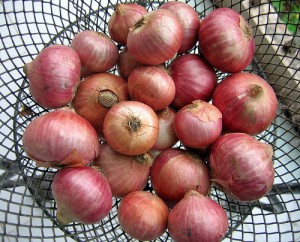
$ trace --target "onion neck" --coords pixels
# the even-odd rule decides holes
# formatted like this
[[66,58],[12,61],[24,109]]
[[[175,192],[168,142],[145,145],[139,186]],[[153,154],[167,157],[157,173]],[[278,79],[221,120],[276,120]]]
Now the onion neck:
[[139,163],[142,164],[149,165],[151,166],[153,162],[153,158],[151,154],[147,152],[148,153],[146,153],[139,155],[135,156],[135,160]]
[[141,127],[141,122],[139,118],[138,117],[130,116],[132,117],[128,117],[127,122],[127,130],[130,132],[138,132]]
[[106,90],[100,90],[98,96],[98,103],[103,107],[107,109],[111,108],[113,105],[119,102],[119,99],[117,95],[112,91],[108,89],[104,89]]
[[243,18],[244,17],[240,17],[240,20],[239,25],[242,30],[245,37],[250,41],[252,40],[253,35],[251,27],[247,24]]
[[142,17],[141,19],[137,21],[133,27],[128,30],[133,31],[140,28],[145,25],[146,21],[145,17]]
[[250,85],[250,86],[248,90],[249,96],[252,98],[256,98],[260,97],[263,93],[263,91],[262,87],[255,84],[254,84]]

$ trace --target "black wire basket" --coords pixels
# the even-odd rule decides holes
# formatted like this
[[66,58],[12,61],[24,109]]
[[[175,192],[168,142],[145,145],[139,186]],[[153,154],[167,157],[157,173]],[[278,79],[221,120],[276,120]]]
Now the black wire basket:
[[[64,226],[59,224],[56,219],[56,205],[51,192],[51,183],[56,170],[52,168],[44,168],[36,167],[34,162],[27,157],[22,146],[22,135],[29,122],[38,116],[49,111],[42,108],[32,99],[29,89],[29,84],[23,71],[24,64],[31,61],[44,47],[57,43],[69,45],[74,35],[80,31],[89,29],[107,33],[107,24],[116,3],[125,3],[130,1],[92,0],[70,0],[36,1],[0,1],[0,91],[1,95],[0,168],[0,234],[2,241],[18,240],[23,241],[39,240],[78,241],[129,241],[133,240],[123,231],[118,222],[117,211],[119,200],[115,199],[110,214],[98,224],[86,225],[75,223]],[[203,18],[214,9],[221,7],[230,7],[240,12],[253,28],[256,45],[255,59],[245,71],[258,74],[271,84],[277,94],[279,105],[277,116],[269,128],[256,137],[260,140],[272,145],[274,150],[275,182],[269,194],[256,202],[248,203],[236,202],[214,187],[211,192],[211,197],[225,208],[229,218],[229,229],[223,241],[300,241],[300,139],[299,135],[300,119],[300,107],[299,48],[300,44],[299,1],[254,1],[218,0],[212,1],[186,0],[199,14],[199,18]],[[159,7],[165,0],[138,0],[134,2],[146,7],[150,11]],[[166,232],[157,241],[172,241],[170,235]],[[227,73],[218,73],[220,81]],[[197,45],[190,53],[198,53]],[[286,21],[298,17],[298,22]],[[298,4],[296,11],[291,4]],[[116,67],[110,71],[117,74]],[[286,8],[277,8],[282,3]]]

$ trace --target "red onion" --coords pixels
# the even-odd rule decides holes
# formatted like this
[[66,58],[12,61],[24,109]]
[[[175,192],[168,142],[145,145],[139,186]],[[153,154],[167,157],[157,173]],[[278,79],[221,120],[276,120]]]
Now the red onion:
[[173,147],[178,141],[178,139],[173,128],[173,121],[175,117],[176,113],[172,108],[168,107],[158,112],[157,113],[158,118],[159,122],[159,131],[157,139],[155,145],[151,148],[157,150],[162,150]]
[[198,40],[198,34],[200,23],[201,22],[197,12],[189,5],[187,3],[183,2],[175,1],[170,1],[172,2],[167,2],[160,6],[160,9],[165,9],[170,11],[174,13],[180,20],[183,26],[183,41],[181,46],[178,52],[179,54],[184,53],[188,51],[193,48]]
[[100,136],[102,135],[104,118],[109,108],[116,103],[124,101],[129,99],[129,96],[127,86],[127,82],[118,76],[113,74],[107,73],[97,73],[87,77],[82,81],[81,81],[74,98],[72,104],[76,112],[90,122]]
[[93,73],[101,72],[105,72],[112,68],[118,61],[119,53],[118,49],[116,45],[107,35],[103,33],[90,30],[87,30],[77,33],[72,40],[71,46],[78,54],[80,58],[81,62],[81,76],[87,76]]
[[127,41],[127,37],[129,30],[141,17],[147,13],[147,10],[142,6],[135,3],[127,3],[125,4],[116,4],[115,9],[108,22],[108,30],[110,35],[113,40],[121,44],[126,45]]
[[191,103],[185,106],[178,111],[173,122],[174,131],[181,142],[185,145],[192,148],[204,148],[209,146],[215,142],[221,134],[222,130],[222,115],[220,111],[213,105],[200,100],[196,100]]
[[229,133],[222,136],[216,141],[212,147],[210,155],[210,162],[211,174],[213,182],[219,187],[228,195],[237,200],[242,201],[254,201],[264,196],[269,192],[273,185],[274,179],[274,169],[272,159],[273,152],[272,147],[257,140],[251,136],[244,133]]
[[137,156],[132,156],[124,155],[115,151],[106,143],[102,144],[101,143],[99,156],[94,160],[93,165],[101,167],[107,179],[112,191],[113,196],[118,198],[123,197],[131,192],[139,190],[143,190],[147,184],[149,178],[150,172],[150,168],[153,162],[153,158],[151,154],[147,153]]
[[156,157],[151,168],[150,178],[152,186],[155,192],[167,203],[169,207],[173,207],[177,203],[183,198],[185,193],[189,190],[196,190],[206,196],[210,189],[211,184],[208,169],[204,161],[199,157],[192,153],[179,149],[171,148],[163,151]]
[[37,162],[37,165],[48,167],[78,166],[83,166],[88,164],[98,156],[99,150],[99,145],[98,136],[96,132],[89,122],[77,114],[72,109],[64,108],[44,114],[30,122],[26,128],[23,137],[23,147],[28,156]]
[[169,212],[168,208],[166,205],[156,194],[144,191],[137,191],[129,194],[122,199],[120,205],[118,209],[118,219],[121,226],[126,233],[135,239],[142,241],[148,240],[153,240],[159,237],[163,234],[167,227],[167,220]]
[[220,71],[232,73],[244,70],[251,62],[254,56],[255,50],[255,45],[254,38],[251,27],[239,13],[229,8],[218,8],[213,11],[204,18],[201,22],[198,35],[199,41],[199,50],[207,60],[211,64]]
[[127,46],[129,51],[136,60],[141,63],[149,65],[157,65],[163,63],[168,60],[172,58],[178,51],[182,43],[183,33],[183,28],[179,20],[173,12],[163,9],[156,9],[144,15],[130,30],[127,39]]
[[173,80],[165,68],[157,66],[142,66],[135,69],[130,75],[128,79],[128,90],[131,100],[139,101],[144,103],[151,107],[154,111],[158,111],[163,109],[169,106],[173,100],[175,95],[175,85]]
[[168,219],[168,230],[171,236],[174,241],[203,242],[219,242],[225,235],[228,228],[228,218],[226,213],[222,206],[221,206],[210,198],[204,196],[198,192],[193,190],[191,190],[186,193],[184,197],[170,212]]
[[143,103],[136,101],[125,101],[116,104],[108,111],[105,117],[103,127],[104,136],[111,147],[118,152],[128,155],[139,155],[144,153],[148,151],[152,148],[156,141],[158,135],[158,131],[159,127],[158,120],[156,113],[147,105]]
[[215,72],[211,66],[203,59],[199,55],[193,54],[187,54],[182,56],[177,57],[170,65],[170,72],[175,84],[176,88],[176,92],[175,97],[172,104],[175,108],[179,109],[197,99],[205,101],[209,101],[217,84],[217,76]]
[[223,113],[223,123],[224,127],[232,131],[247,133],[253,135],[258,134],[265,130],[272,122],[276,118],[277,104],[278,102],[274,91],[270,85],[263,79],[255,74],[249,73],[236,73],[229,76],[219,83],[213,95],[213,104]]
[[31,95],[38,104],[45,108],[57,108],[65,106],[70,103],[75,94],[76,89],[80,79],[80,59],[77,53],[72,48],[62,45],[56,44],[45,48],[40,52],[32,62],[25,64],[24,71],[29,81]]
[[135,60],[133,56],[129,52],[127,47],[126,47],[120,52],[119,57],[119,59],[117,63],[117,69],[119,74],[123,79],[127,80],[132,71],[138,67],[143,65]]
[[52,183],[52,191],[57,207],[57,212],[56,216],[58,221],[63,225],[73,222],[79,222],[85,224],[90,224],[99,222],[108,215],[112,207],[112,194],[108,182],[102,173],[95,167],[84,166],[86,167],[66,168],[60,169],[55,176]]

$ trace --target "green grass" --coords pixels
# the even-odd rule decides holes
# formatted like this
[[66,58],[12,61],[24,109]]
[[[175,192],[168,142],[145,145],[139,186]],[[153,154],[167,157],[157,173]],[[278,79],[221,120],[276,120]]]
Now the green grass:
[[[294,34],[297,32],[297,27],[299,26],[300,20],[299,22],[300,10],[300,0],[272,0],[271,2],[272,4],[275,8],[278,13],[280,20],[286,24],[289,31]],[[299,28],[298,31],[300,30]]]

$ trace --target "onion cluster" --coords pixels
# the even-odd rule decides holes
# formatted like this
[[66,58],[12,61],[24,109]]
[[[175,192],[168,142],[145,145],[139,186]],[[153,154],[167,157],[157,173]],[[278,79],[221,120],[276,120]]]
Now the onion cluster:
[[[108,33],[101,33],[91,30],[84,30],[75,35],[69,46],[55,44],[42,50],[32,62],[25,65],[24,70],[29,82],[31,94],[36,103],[49,111],[31,121],[25,130],[23,138],[24,151],[39,166],[57,168],[57,173],[52,182],[52,189],[57,208],[57,221],[62,224],[77,222],[87,224],[99,222],[111,212],[113,199],[120,199],[118,210],[118,220],[125,233],[137,240],[155,240],[167,230],[174,241],[220,241],[225,235],[228,228],[228,219],[225,209],[209,197],[212,185],[223,191],[227,196],[239,201],[255,201],[266,195],[272,189],[275,174],[272,159],[273,151],[271,145],[262,143],[253,136],[266,130],[276,116],[277,100],[272,87],[260,76],[244,71],[254,57],[254,40],[251,27],[239,13],[227,8],[220,8],[201,19],[196,11],[186,3],[173,1],[165,3],[151,11],[137,4],[117,4],[108,24]],[[217,80],[220,72],[226,76]]]

